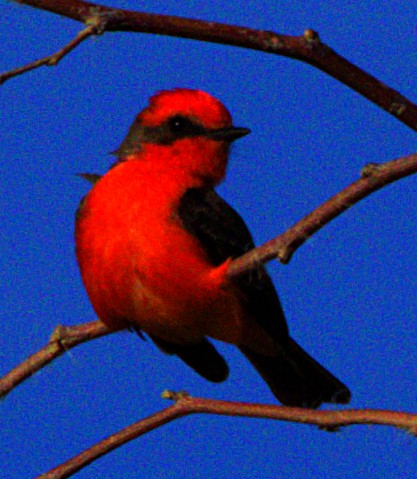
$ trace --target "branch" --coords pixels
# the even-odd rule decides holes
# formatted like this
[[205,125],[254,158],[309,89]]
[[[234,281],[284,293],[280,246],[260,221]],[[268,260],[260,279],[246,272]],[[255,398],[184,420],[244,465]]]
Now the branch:
[[60,60],[85,40],[91,36],[101,34],[100,25],[94,24],[90,24],[78,33],[75,38],[70,41],[69,43],[52,55],[47,56],[18,68],[0,74],[0,85],[9,79],[45,65],[46,66],[54,66],[58,64]]
[[[309,64],[326,73],[365,97],[414,130],[417,130],[417,106],[399,93],[348,61],[319,40],[318,34],[312,30],[306,30],[303,36],[291,36],[278,34],[273,32],[212,22],[112,8],[80,0],[17,0],[20,3],[51,12],[90,25],[95,25],[97,29],[95,33],[126,31],[173,36],[246,48],[293,58]],[[26,66],[7,73],[7,79],[27,71]],[[0,76],[4,82],[5,77]]]
[[[417,153],[381,164],[369,164],[362,171],[362,178],[347,187],[317,208],[282,234],[242,256],[232,261],[228,270],[228,275],[231,279],[251,269],[256,269],[259,265],[277,257],[283,264],[288,263],[295,251],[311,236],[336,217],[359,201],[382,187],[402,178],[417,172]],[[0,380],[0,398],[8,394],[12,389],[66,351],[82,343],[115,332],[108,330],[100,320],[71,327],[57,326],[47,345],[16,367]]]
[[314,210],[282,234],[231,262],[227,275],[231,278],[238,276],[244,272],[255,268],[261,263],[265,263],[276,257],[282,264],[287,264],[296,250],[309,238],[332,220],[364,198],[376,191],[393,182],[417,172],[417,154],[413,154],[381,164],[368,164],[363,168],[360,179],[348,186]]
[[185,393],[175,393],[167,391],[163,393],[163,397],[175,400],[173,405],[133,424],[112,435],[48,472],[39,476],[35,479],[60,479],[69,477],[98,458],[140,436],[178,418],[197,413],[212,414],[239,417],[261,418],[315,425],[322,429],[329,431],[335,431],[344,426],[369,424],[391,426],[405,430],[413,435],[417,435],[417,414],[384,410],[378,410],[364,409],[360,410],[322,411],[301,408],[255,404],[198,398],[194,398]]
[[112,333],[101,321],[96,321],[69,327],[61,326],[57,326],[52,334],[50,339],[44,347],[21,363],[0,379],[0,398],[3,398],[15,387],[61,355],[72,348],[84,342]]

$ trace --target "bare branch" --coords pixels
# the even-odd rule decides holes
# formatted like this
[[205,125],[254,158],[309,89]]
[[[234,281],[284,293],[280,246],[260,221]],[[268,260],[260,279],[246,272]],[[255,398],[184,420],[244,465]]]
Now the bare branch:
[[255,267],[272,259],[276,258],[284,264],[288,263],[296,250],[309,238],[336,217],[349,208],[372,193],[393,182],[417,172],[417,154],[412,154],[405,157],[390,161],[383,164],[368,164],[362,171],[361,178],[338,193],[295,224],[282,234],[231,262],[228,272],[229,277],[233,278]]
[[51,336],[50,340],[44,347],[21,363],[0,379],[0,398],[4,397],[15,387],[38,371],[68,350],[82,343],[111,333],[111,331],[100,321],[95,321],[70,327],[61,326],[57,326]]
[[94,21],[101,33],[105,31],[126,31],[174,36],[246,48],[293,58],[309,64],[321,70],[359,93],[386,111],[411,128],[417,131],[417,106],[398,92],[351,63],[319,40],[318,34],[312,30],[306,30],[303,36],[291,36],[278,34],[273,32],[212,22],[112,8],[80,0],[16,0],[22,3],[91,25]]
[[[330,221],[362,199],[384,186],[402,178],[417,172],[417,153],[379,165],[375,164],[367,165],[362,171],[362,178],[347,187],[317,208],[282,234],[231,262],[228,272],[228,277],[233,278],[270,260],[277,257],[282,263],[288,263],[293,254],[306,240]],[[16,367],[0,380],[0,397],[4,397],[8,393],[16,386],[47,364],[68,350],[86,341],[114,332],[108,330],[100,321],[96,321],[71,327],[58,326],[47,345]]]
[[85,40],[91,36],[96,35],[101,33],[99,26],[91,24],[79,32],[74,39],[73,39],[66,45],[54,54],[42,58],[18,68],[0,74],[0,85],[9,79],[45,65],[46,66],[54,66],[58,64],[60,60]]
[[416,435],[417,415],[415,414],[385,410],[373,410],[369,409],[355,410],[321,411],[317,410],[282,406],[254,404],[191,397],[186,393],[174,393],[167,390],[162,396],[175,400],[175,404],[133,424],[112,435],[48,472],[37,477],[37,479],[60,479],[67,478],[105,454],[116,449],[134,439],[178,418],[197,413],[213,414],[229,416],[271,419],[314,425],[324,430],[335,431],[344,426],[366,424],[392,426]]

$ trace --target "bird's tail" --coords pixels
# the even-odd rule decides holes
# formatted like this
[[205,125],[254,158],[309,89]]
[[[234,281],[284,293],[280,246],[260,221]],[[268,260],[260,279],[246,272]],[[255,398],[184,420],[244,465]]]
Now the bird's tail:
[[302,349],[295,341],[289,338],[288,343],[273,357],[262,355],[245,347],[240,347],[240,349],[266,382],[273,393],[282,404],[290,406],[317,408],[323,403],[348,403],[351,396],[348,388]]

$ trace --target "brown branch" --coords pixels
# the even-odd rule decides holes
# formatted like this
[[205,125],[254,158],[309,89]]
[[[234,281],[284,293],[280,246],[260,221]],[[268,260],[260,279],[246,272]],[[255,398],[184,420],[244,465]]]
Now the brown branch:
[[191,397],[186,393],[175,393],[167,391],[162,396],[175,400],[175,404],[133,424],[112,435],[48,472],[37,477],[37,479],[60,479],[67,478],[105,454],[165,424],[181,417],[197,413],[212,414],[239,417],[263,418],[314,425],[328,431],[335,431],[342,427],[352,425],[379,425],[392,426],[404,430],[416,436],[417,430],[417,414],[384,410],[376,410],[366,409],[358,410],[320,411],[311,409],[215,400]]
[[332,220],[349,208],[372,193],[393,182],[417,172],[417,154],[412,154],[405,157],[390,161],[383,164],[369,164],[362,170],[360,179],[345,188],[295,224],[282,234],[233,261],[230,266],[228,272],[229,277],[233,278],[255,267],[272,259],[276,258],[284,264],[288,263],[296,250],[309,238]]
[[[293,58],[307,63],[319,69],[354,90],[392,115],[411,128],[417,131],[417,106],[398,92],[351,63],[319,40],[318,34],[311,30],[306,30],[303,36],[291,36],[278,34],[273,32],[198,20],[118,9],[78,0],[16,0],[20,3],[51,12],[90,25],[99,25],[99,32],[126,31],[173,36],[246,48]],[[8,72],[9,78],[14,75]]]
[[0,398],[4,397],[15,387],[61,355],[70,349],[82,343],[111,333],[111,331],[100,321],[95,321],[70,327],[60,326],[56,327],[48,343],[42,348],[13,369],[10,372],[0,379]]
[[94,24],[92,23],[79,32],[74,39],[73,39],[65,46],[55,53],[37,60],[15,69],[0,74],[0,85],[9,79],[45,65],[46,66],[54,66],[58,64],[60,60],[85,40],[91,36],[101,34],[100,25]]
[[[228,274],[231,279],[259,265],[277,257],[282,263],[288,263],[295,251],[312,235],[333,219],[362,199],[384,186],[402,178],[417,172],[417,153],[379,165],[373,164],[367,165],[362,172],[362,178],[347,187],[317,208],[282,234],[233,261],[229,267]],[[0,380],[0,397],[4,396],[16,386],[47,364],[71,348],[86,341],[112,333],[99,321],[71,327],[58,326],[47,345],[15,368]]]

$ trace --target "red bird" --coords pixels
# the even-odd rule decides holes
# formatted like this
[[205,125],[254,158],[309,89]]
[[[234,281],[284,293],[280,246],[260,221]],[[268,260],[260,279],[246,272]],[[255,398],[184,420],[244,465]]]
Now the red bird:
[[84,285],[97,315],[111,329],[134,328],[141,336],[144,331],[163,352],[176,355],[203,377],[214,382],[224,381],[228,375],[228,366],[207,337],[236,345],[255,367],[279,401],[287,405],[317,407],[323,402],[348,403],[351,393],[343,384],[306,353],[290,336],[278,297],[270,278],[262,266],[231,281],[227,276],[229,262],[254,247],[252,237],[241,217],[213,189],[225,176],[230,144],[251,131],[232,126],[231,115],[221,102],[203,91],[186,89],[175,89],[158,93],[150,99],[149,105],[137,117],[117,152],[118,161],[94,186],[83,200],[77,213],[76,228],[76,253]]

